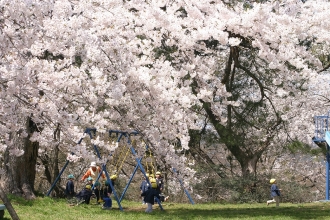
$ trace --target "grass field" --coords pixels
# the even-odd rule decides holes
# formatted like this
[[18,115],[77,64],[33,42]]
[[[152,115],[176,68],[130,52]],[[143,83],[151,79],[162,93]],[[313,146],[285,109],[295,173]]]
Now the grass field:
[[[195,220],[216,219],[245,219],[250,220],[254,219],[263,220],[284,220],[293,219],[297,220],[302,219],[330,219],[330,202],[324,202],[297,204],[280,204],[280,207],[270,206],[263,204],[193,204],[163,203],[164,211],[161,211],[158,205],[155,205],[152,213],[148,214],[144,212],[146,207],[140,203],[124,201],[121,204],[124,210],[120,212],[118,204],[114,201],[112,210],[102,210],[100,205],[95,205],[95,200],[89,205],[84,204],[76,206],[71,206],[67,204],[66,200],[62,199],[55,199],[47,198],[39,198],[33,201],[28,201],[18,198],[11,198],[11,201],[17,213],[21,220],[82,220],[93,219],[140,220],[151,220],[162,219],[166,220],[183,219]],[[6,209],[4,219],[12,219]]]

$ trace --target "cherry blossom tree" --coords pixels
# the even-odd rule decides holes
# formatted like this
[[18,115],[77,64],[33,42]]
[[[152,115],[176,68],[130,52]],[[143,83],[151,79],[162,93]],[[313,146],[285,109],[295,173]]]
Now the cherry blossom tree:
[[[12,0],[1,0],[0,17],[0,74],[1,95],[0,132],[5,159],[4,168],[7,182],[10,192],[23,192],[26,197],[33,197],[33,168],[37,152],[42,153],[44,148],[59,146],[63,152],[76,152],[76,157],[90,157],[85,145],[76,145],[86,127],[95,127],[101,133],[108,129],[133,130],[139,131],[141,135],[157,155],[162,156],[167,163],[192,176],[194,171],[185,167],[186,159],[175,154],[176,150],[173,141],[180,139],[180,148],[189,149],[189,131],[201,129],[199,109],[210,118],[215,130],[223,139],[227,147],[240,162],[243,171],[256,160],[266,147],[276,147],[272,131],[278,129],[277,138],[286,138],[287,131],[280,133],[283,120],[288,122],[288,131],[298,136],[297,130],[308,136],[309,128],[304,127],[311,114],[309,107],[297,109],[303,102],[308,105],[302,89],[308,89],[308,81],[317,77],[316,71],[323,68],[315,53],[305,43],[324,45],[324,50],[328,50],[329,36],[329,22],[326,18],[330,6],[328,1],[270,1],[260,4],[255,2],[248,8],[242,3],[229,6],[221,1],[200,1],[180,0],[170,1],[152,0],[148,1],[58,0],[54,1]],[[248,121],[238,115],[246,119],[261,118],[247,129]],[[96,139],[94,143],[103,148],[108,144]],[[242,141],[242,131],[246,140],[256,140],[252,143]],[[251,151],[256,158],[246,159]],[[53,134],[61,130],[60,138]],[[295,116],[302,114],[299,121]],[[251,105],[259,105],[256,109]]]

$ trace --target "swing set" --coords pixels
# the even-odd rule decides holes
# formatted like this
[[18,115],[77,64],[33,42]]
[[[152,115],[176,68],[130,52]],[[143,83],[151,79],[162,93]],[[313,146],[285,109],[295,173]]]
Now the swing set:
[[[120,197],[117,194],[113,185],[109,174],[106,167],[106,162],[102,163],[101,170],[102,170],[97,178],[94,182],[92,189],[94,189],[94,185],[99,179],[103,172],[105,174],[106,178],[109,183],[116,201],[120,210],[123,211],[121,203],[125,195],[132,180],[138,169],[141,171],[148,183],[151,185],[149,179],[146,174],[150,174],[151,175],[155,173],[155,168],[154,166],[155,162],[154,157],[152,151],[148,147],[146,143],[145,146],[146,149],[144,157],[139,157],[136,152],[135,148],[131,142],[131,136],[135,136],[139,134],[137,131],[130,132],[115,130],[109,130],[108,132],[110,139],[114,133],[117,138],[117,143],[119,143],[122,138],[126,138],[127,144],[123,149],[119,147],[115,150],[120,152],[116,158],[115,163],[112,168],[114,172],[113,176],[118,174],[122,168],[123,164],[127,157],[130,151],[133,156],[134,156],[136,163],[134,170],[129,179]],[[53,190],[64,171],[70,162],[68,159],[46,195],[49,196],[52,190]],[[176,177],[188,198],[193,205],[194,203],[189,193],[185,188],[181,179],[176,174]],[[95,136],[96,132],[96,128],[87,128],[84,133],[88,135],[90,139],[93,139],[93,135]],[[102,159],[97,145],[93,145],[94,150],[97,156],[100,160]],[[164,210],[159,199],[155,198],[161,210]],[[81,144],[84,138],[81,138],[77,144]],[[142,164],[144,158],[146,170],[144,168]],[[174,167],[172,170],[173,173],[178,174],[177,173]],[[111,156],[117,152],[111,152],[110,155]]]

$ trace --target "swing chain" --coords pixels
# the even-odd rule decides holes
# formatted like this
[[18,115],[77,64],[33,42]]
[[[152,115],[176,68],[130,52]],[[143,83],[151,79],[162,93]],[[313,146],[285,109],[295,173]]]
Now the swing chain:
[[[119,167],[117,168],[116,166],[116,174],[121,170],[124,163],[128,154],[130,149],[128,147],[127,150],[125,154],[123,160],[122,158],[121,163]],[[126,148],[126,145],[125,146]]]

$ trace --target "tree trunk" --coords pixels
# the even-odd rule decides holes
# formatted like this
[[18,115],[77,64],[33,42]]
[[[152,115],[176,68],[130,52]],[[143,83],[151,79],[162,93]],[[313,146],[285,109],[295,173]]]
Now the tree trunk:
[[[54,152],[54,161],[52,165],[53,165],[53,182],[56,179],[60,172],[59,169],[59,146],[58,143],[55,147]],[[54,132],[54,141],[58,142],[59,144],[60,138],[60,125],[58,124],[57,128]],[[54,189],[57,195],[60,195],[60,190],[58,186],[62,185],[61,184],[61,177],[58,182],[56,187]]]
[[[207,114],[210,121],[226,146],[227,148],[240,164],[242,172],[242,176],[247,177],[245,176],[252,173],[256,175],[256,171],[257,163],[260,157],[266,148],[265,147],[254,151],[247,152],[243,150],[244,141],[241,136],[238,135],[229,128],[231,127],[227,127],[219,123],[216,116],[213,113],[211,109],[211,104],[201,100],[204,109]],[[269,139],[264,145],[267,146]]]
[[[59,148],[59,144],[56,144],[53,149],[49,152],[39,157],[40,160],[44,166],[44,173],[46,177],[47,182],[51,185],[53,184],[55,180],[58,176],[60,172],[59,167],[59,156],[60,152]],[[63,191],[65,190],[61,187],[61,179],[60,177],[54,188],[53,195],[60,196],[64,195]],[[54,142],[60,143],[60,125],[58,124],[53,134]]]
[[241,161],[240,163],[242,170],[242,176],[245,177],[252,175],[255,177],[256,177],[257,171],[257,163],[260,157],[259,158],[258,154],[254,154],[251,156],[247,156],[243,158],[239,161]]
[[210,157],[202,150],[200,146],[201,136],[201,131],[197,130],[194,130],[190,129],[189,132],[190,139],[189,144],[189,150],[191,154],[199,164],[203,164],[204,163],[209,167],[218,175],[221,177],[223,177],[223,171],[219,170],[220,169],[215,169],[216,165]]
[[[27,136],[22,135],[23,132],[17,132],[11,134],[11,141],[14,145],[7,147],[4,157],[6,174],[4,183],[6,187],[5,186],[5,191],[19,196],[22,196],[27,199],[34,199],[35,197],[33,190],[34,190],[34,184],[36,173],[36,163],[38,155],[39,143],[37,142],[31,142],[30,138],[34,132],[38,131],[36,124],[28,117],[25,122],[25,127]],[[10,151],[14,149],[15,148],[25,151],[23,154],[19,156],[11,155]]]

